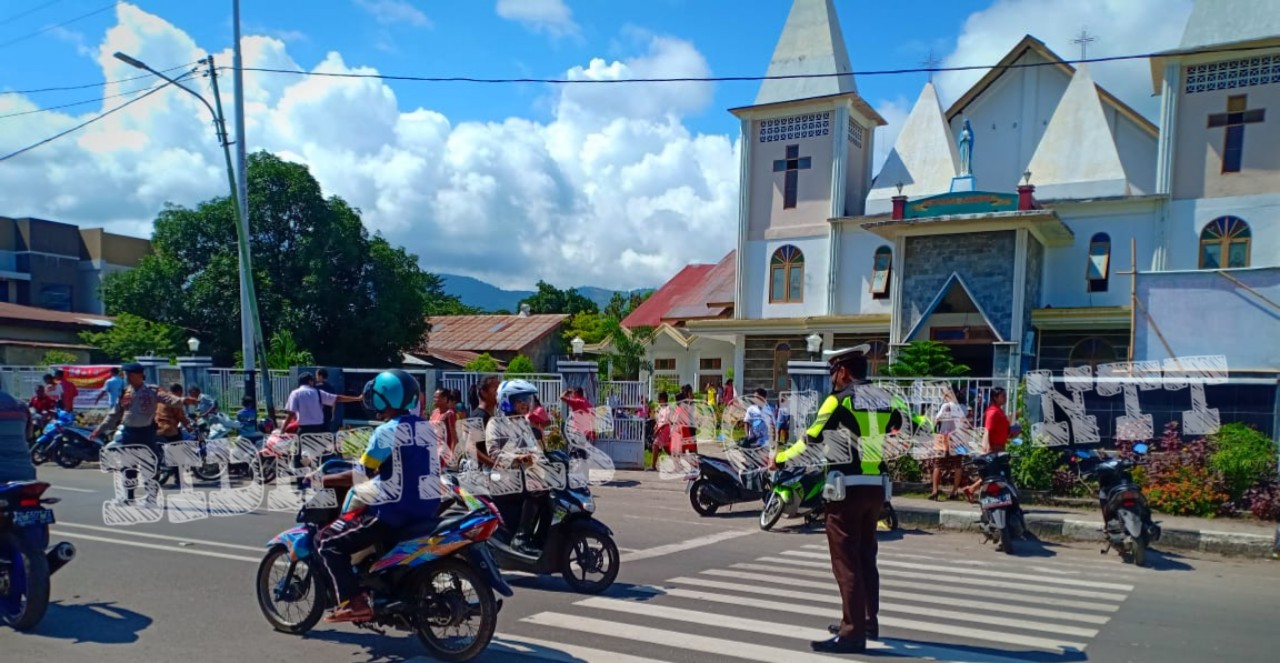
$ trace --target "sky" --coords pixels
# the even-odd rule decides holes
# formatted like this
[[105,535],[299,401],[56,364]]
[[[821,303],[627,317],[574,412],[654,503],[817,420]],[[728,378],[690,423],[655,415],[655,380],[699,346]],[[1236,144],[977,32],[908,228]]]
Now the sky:
[[[530,288],[539,278],[563,287],[587,285],[623,289],[658,286],[689,262],[717,262],[735,244],[738,200],[738,122],[725,110],[753,103],[758,81],[586,85],[431,83],[248,72],[245,76],[248,147],[307,164],[327,194],[340,196],[361,210],[366,226],[416,254],[429,271],[475,276],[505,288]],[[784,0],[241,0],[245,66],[311,71],[495,78],[598,79],[763,76],[792,2]],[[141,73],[111,56],[120,50],[160,70],[192,63],[212,53],[218,65],[231,65],[231,1],[131,0],[0,0],[0,156],[26,147],[137,97],[150,80],[115,82]],[[0,216],[33,216],[149,237],[152,219],[167,203],[188,206],[228,193],[224,164],[203,105],[171,87],[77,131],[0,164]],[[1033,34],[1065,58],[1080,56],[1071,39],[1088,28],[1090,57],[1148,53],[1177,45],[1193,0],[835,0],[855,73],[918,67],[932,56],[946,66],[993,65],[1026,34]],[[858,92],[890,122],[875,135],[878,168],[927,78],[926,73],[858,76]],[[1154,121],[1158,110],[1146,61],[1093,64],[1098,82]],[[944,106],[965,93],[983,71],[937,73],[935,80]],[[230,72],[219,79],[224,105],[233,112]],[[84,90],[20,92],[81,84]],[[208,97],[207,80],[191,82]]]

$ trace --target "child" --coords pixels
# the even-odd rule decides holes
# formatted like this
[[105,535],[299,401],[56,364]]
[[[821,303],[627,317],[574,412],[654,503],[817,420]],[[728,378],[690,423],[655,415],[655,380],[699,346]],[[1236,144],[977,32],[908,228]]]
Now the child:
[[239,424],[241,429],[240,436],[252,436],[258,432],[257,427],[257,412],[254,406],[255,404],[252,398],[247,396],[242,399],[242,409],[236,414],[236,419]]

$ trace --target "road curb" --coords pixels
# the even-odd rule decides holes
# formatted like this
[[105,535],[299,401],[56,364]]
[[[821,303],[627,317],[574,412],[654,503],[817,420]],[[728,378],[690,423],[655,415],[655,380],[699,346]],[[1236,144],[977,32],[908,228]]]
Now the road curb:
[[[1186,550],[1235,556],[1266,558],[1272,551],[1274,543],[1272,536],[1204,530],[1163,529],[1161,539],[1152,547]],[[978,515],[976,511],[898,507],[896,511],[902,527],[956,531],[978,531]],[[1027,520],[1027,527],[1037,538],[1065,541],[1102,542],[1099,522],[1089,520],[1037,518]]]

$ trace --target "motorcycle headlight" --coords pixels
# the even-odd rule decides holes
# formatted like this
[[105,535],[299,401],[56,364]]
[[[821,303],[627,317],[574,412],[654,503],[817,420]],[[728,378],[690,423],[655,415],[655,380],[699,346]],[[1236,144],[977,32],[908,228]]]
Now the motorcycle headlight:
[[590,497],[581,497],[580,502],[584,511],[590,513],[594,513],[595,507],[594,500]]

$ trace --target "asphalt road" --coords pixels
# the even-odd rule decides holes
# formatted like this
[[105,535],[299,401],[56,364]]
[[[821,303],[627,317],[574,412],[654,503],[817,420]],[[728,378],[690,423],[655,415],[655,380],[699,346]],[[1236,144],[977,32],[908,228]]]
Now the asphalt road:
[[[768,534],[758,530],[754,510],[701,519],[693,513],[683,492],[625,485],[597,487],[598,517],[615,530],[624,559],[619,582],[605,597],[570,594],[560,580],[511,576],[516,596],[505,603],[495,640],[480,661],[551,661],[591,663],[720,662],[802,663],[838,660],[930,660],[978,663],[1080,661],[1275,661],[1276,606],[1280,605],[1280,563],[1153,553],[1152,568],[1136,569],[1092,546],[1024,543],[1016,557],[1003,556],[971,535],[911,531],[882,535],[880,565],[882,577],[881,642],[862,657],[824,657],[811,654],[807,641],[825,636],[825,625],[838,620],[839,601],[829,569],[824,534],[788,526]],[[125,527],[104,527],[101,503],[111,497],[110,479],[93,466],[71,471],[45,465],[40,472],[59,498],[54,540],[72,541],[80,556],[54,577],[53,606],[35,634],[0,630],[0,651],[5,661],[115,662],[147,660],[216,661],[426,661],[415,638],[395,632],[385,637],[350,626],[321,625],[304,638],[275,633],[260,614],[254,594],[254,572],[268,538],[292,525],[292,513],[260,511],[237,517]]]

